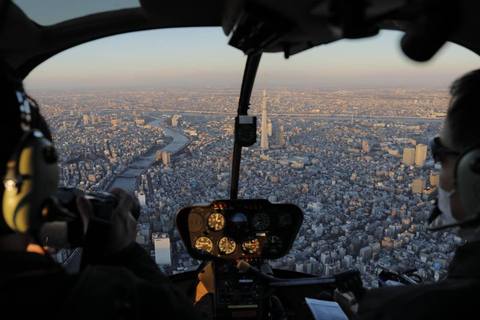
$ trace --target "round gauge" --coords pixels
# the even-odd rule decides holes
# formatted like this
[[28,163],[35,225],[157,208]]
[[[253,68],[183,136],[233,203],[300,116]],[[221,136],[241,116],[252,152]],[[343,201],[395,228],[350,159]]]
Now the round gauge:
[[206,237],[199,237],[195,242],[195,248],[200,251],[206,251],[204,252],[210,253],[213,249],[213,244],[212,240]]
[[197,213],[193,212],[194,213],[190,213],[188,217],[188,227],[190,232],[197,232],[201,230],[203,226],[204,222],[203,218]]
[[223,215],[219,213],[212,213],[208,218],[208,227],[213,230],[218,231],[223,229],[225,224],[225,219]]
[[248,221],[246,215],[242,213],[235,213],[230,219],[230,227],[232,231],[234,231],[241,232],[246,230],[248,225]]
[[261,212],[256,214],[255,214],[252,219],[252,225],[254,229],[259,230],[265,230],[270,224],[270,219],[267,213],[263,212]]
[[236,241],[229,237],[224,237],[222,238],[221,238],[218,245],[220,252],[221,252],[227,255],[231,254],[235,251],[236,247]]
[[265,246],[265,250],[269,252],[269,253],[276,254],[281,252],[283,248],[283,242],[281,238],[277,236],[273,235],[274,236],[270,236],[266,239]]
[[244,251],[250,254],[256,253],[260,248],[260,244],[258,238],[257,238],[253,236],[247,236],[242,244],[242,247]]
[[256,137],[256,131],[254,126],[250,125],[238,125],[235,132],[236,134],[236,140],[238,140],[238,142],[244,146],[249,146],[255,143]]
[[281,212],[278,216],[278,226],[282,228],[284,228],[290,226],[292,223],[292,218],[289,212]]

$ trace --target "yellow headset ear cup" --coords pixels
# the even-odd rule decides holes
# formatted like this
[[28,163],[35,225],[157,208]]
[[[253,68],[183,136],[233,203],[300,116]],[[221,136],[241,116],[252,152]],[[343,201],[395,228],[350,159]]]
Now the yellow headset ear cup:
[[23,141],[21,147],[15,157],[17,159],[14,164],[9,167],[5,179],[5,189],[3,199],[3,212],[5,221],[10,228],[15,231],[25,233],[39,229],[43,222],[42,215],[42,210],[47,200],[52,196],[56,194],[58,181],[58,169],[55,157],[51,156],[53,146],[51,142],[44,138],[38,129],[25,133],[29,135]]
[[461,202],[465,209],[467,214],[470,216],[480,213],[480,148],[472,148],[461,155],[457,162],[455,171],[456,177],[456,190],[459,195]]

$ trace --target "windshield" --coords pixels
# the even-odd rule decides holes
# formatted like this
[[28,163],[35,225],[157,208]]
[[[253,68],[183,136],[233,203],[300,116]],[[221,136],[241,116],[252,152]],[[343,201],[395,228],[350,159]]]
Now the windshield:
[[61,0],[44,0],[40,1],[30,0],[12,0],[30,19],[41,25],[47,26],[91,14],[123,9],[140,7],[139,0],[104,0],[100,1],[92,0],[75,1]]
[[[264,55],[251,100],[250,114],[258,117],[257,145],[243,149],[238,198],[264,198],[274,202],[294,203],[304,211],[305,218],[293,248],[287,256],[270,262],[273,267],[327,276],[355,266],[362,274],[365,286],[377,286],[376,274],[382,269],[401,271],[414,267],[427,282],[443,278],[455,248],[462,240],[451,231],[433,233],[426,230],[425,221],[436,197],[439,168],[435,166],[427,147],[428,139],[440,133],[449,99],[448,85],[456,78],[470,69],[478,57],[451,44],[430,65],[411,64],[395,50],[399,39],[397,32],[383,32],[379,37],[365,40],[345,41],[299,54],[286,61],[278,55]],[[43,113],[51,125],[60,154],[60,185],[76,187],[91,192],[120,187],[134,193],[142,206],[142,214],[139,219],[137,239],[168,274],[196,269],[199,263],[186,253],[174,224],[175,213],[184,206],[229,198],[234,122],[245,58],[241,53],[227,46],[219,28],[143,32],[104,39],[72,49],[53,58],[37,68],[26,81],[27,91],[41,103]],[[264,94],[266,98],[267,122],[262,124]],[[262,131],[267,131],[268,147],[262,147]],[[117,50],[126,46],[135,47],[134,53]],[[198,47],[198,43],[218,43],[214,46]]]

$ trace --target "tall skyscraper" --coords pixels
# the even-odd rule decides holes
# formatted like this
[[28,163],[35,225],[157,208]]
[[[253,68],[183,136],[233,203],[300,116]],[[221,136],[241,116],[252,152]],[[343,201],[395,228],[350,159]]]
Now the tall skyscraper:
[[155,253],[155,261],[157,265],[171,265],[170,242],[169,234],[163,233],[161,235],[155,234],[152,235],[154,241]]
[[162,155],[163,164],[170,164],[170,153],[168,152],[163,152]]
[[265,150],[269,149],[268,134],[267,113],[267,105],[266,84],[266,74],[265,72],[264,85],[263,102],[262,111],[261,140],[261,147],[264,151]]
[[275,144],[278,146],[283,146],[284,144],[284,133],[282,129],[280,129],[275,132]]
[[402,163],[409,165],[413,165],[415,161],[415,149],[413,148],[404,148],[403,152],[403,156]]
[[428,148],[427,146],[422,144],[418,144],[416,147],[415,154],[415,164],[422,167],[424,166],[424,163],[427,157],[427,152]]

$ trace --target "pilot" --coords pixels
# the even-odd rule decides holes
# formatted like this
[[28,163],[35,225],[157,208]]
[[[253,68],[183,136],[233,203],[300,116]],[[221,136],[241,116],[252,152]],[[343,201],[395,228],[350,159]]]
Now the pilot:
[[[0,317],[27,319],[33,319],[43,315],[49,318],[74,319],[202,319],[185,295],[178,291],[147,254],[135,241],[136,235],[136,221],[131,213],[133,198],[121,189],[111,190],[119,199],[119,204],[113,213],[111,230],[103,264],[88,266],[79,273],[69,274],[41,249],[36,252],[28,252],[29,243],[38,236],[29,232],[14,231],[6,221],[1,205],[0,207]],[[21,126],[23,113],[20,109],[21,98],[25,97],[22,84],[6,64],[2,63],[0,67],[0,119],[1,123],[0,176],[5,177],[7,164],[25,132]],[[77,207],[87,227],[93,212],[91,203],[83,197],[78,197]],[[44,137],[51,140],[51,134],[45,121],[37,111],[37,119],[31,123],[43,133]],[[0,186],[0,194],[2,200],[5,189],[3,182]]]
[[478,187],[480,182],[480,70],[475,70],[456,80],[451,87],[451,98],[446,118],[440,136],[431,140],[431,148],[434,159],[441,164],[437,206],[429,220],[443,217],[446,224],[435,229],[453,228],[467,243],[458,247],[448,269],[448,274],[445,279],[433,284],[408,285],[400,287],[385,287],[371,290],[365,297],[359,307],[358,319],[461,319],[474,318],[478,308],[478,295],[480,291],[480,196]]

